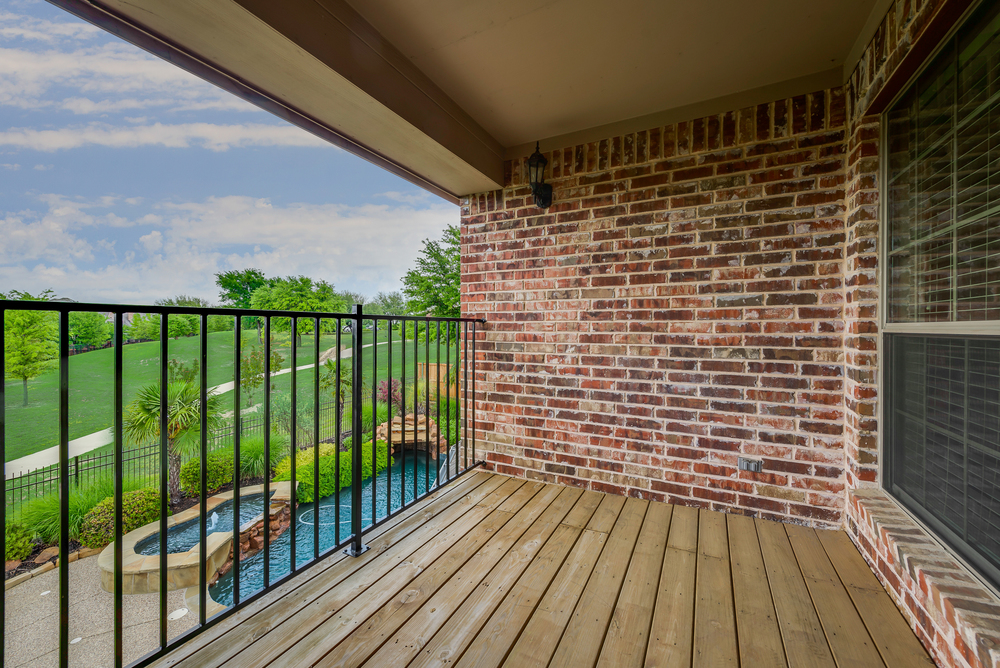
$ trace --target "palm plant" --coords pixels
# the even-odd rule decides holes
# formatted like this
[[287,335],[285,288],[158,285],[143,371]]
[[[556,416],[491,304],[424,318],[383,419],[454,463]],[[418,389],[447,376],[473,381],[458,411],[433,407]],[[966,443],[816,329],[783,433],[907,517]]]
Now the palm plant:
[[[167,417],[168,483],[171,498],[180,499],[180,470],[183,459],[198,454],[200,446],[201,409],[200,392],[194,384],[187,382],[174,382],[167,385]],[[128,404],[123,419],[123,432],[125,437],[139,446],[157,442],[160,437],[160,385],[152,384],[141,389],[135,399]],[[209,395],[206,406],[206,422],[209,430],[217,429],[221,424],[219,396]]]

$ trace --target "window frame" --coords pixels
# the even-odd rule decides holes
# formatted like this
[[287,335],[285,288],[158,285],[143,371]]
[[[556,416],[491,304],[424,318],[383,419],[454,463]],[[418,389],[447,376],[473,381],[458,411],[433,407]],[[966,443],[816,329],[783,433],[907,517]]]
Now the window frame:
[[889,322],[889,206],[888,179],[889,174],[888,117],[891,110],[925,72],[967,22],[987,0],[979,0],[968,7],[910,77],[896,92],[879,114],[878,161],[878,260],[876,274],[878,285],[878,306],[877,313],[878,335],[876,387],[878,399],[876,413],[878,433],[878,456],[877,473],[878,487],[938,544],[965,567],[977,581],[996,595],[1000,597],[1000,568],[990,564],[972,550],[967,551],[958,547],[963,541],[955,539],[951,531],[936,519],[916,511],[892,490],[891,451],[892,428],[890,422],[893,400],[886,367],[891,361],[893,336],[932,336],[1000,339],[1000,321],[926,322]]

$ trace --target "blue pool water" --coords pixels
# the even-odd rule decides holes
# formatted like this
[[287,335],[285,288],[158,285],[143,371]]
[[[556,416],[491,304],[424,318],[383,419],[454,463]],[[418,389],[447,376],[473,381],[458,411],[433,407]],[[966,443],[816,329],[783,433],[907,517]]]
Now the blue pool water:
[[[374,485],[371,477],[362,483],[362,523],[365,528],[372,525],[372,497],[374,492],[376,519],[387,516],[390,506],[393,512],[416,497],[427,492],[429,482],[432,488],[437,476],[436,463],[420,453],[416,459],[409,453],[404,464],[399,456],[393,465],[374,478]],[[329,549],[338,543],[338,524],[340,541],[346,540],[351,534],[351,488],[345,488],[338,494],[320,500],[319,518],[320,530],[320,552]],[[296,564],[302,566],[309,562],[314,556],[314,529],[316,511],[313,503],[302,503],[296,513]],[[269,573],[272,582],[289,573],[292,533],[289,529],[270,544]],[[242,599],[263,588],[264,555],[262,551],[240,563],[240,589]],[[210,595],[218,603],[229,607],[233,601],[233,575],[231,570],[210,588]],[[228,531],[232,531],[230,507]],[[339,496],[339,519],[336,511]],[[389,488],[391,478],[391,507]],[[241,522],[243,513],[243,501],[241,505]]]
[[[168,532],[167,550],[168,554],[185,552],[196,545],[200,540],[199,517],[170,528]],[[216,507],[209,515],[206,533],[221,532],[232,533],[233,505],[230,500]],[[263,513],[263,494],[253,495],[241,496],[239,525],[241,526]],[[135,550],[138,554],[149,556],[160,554],[160,534],[158,532],[136,543]],[[212,513],[216,516],[213,522]]]

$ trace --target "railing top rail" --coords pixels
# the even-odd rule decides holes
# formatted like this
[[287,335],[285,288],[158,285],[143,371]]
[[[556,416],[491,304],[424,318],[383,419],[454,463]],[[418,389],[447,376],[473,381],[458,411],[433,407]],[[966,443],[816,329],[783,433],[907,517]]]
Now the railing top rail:
[[[255,317],[283,317],[331,319],[335,318],[349,320],[358,317],[353,313],[248,309],[217,307],[202,307],[95,303],[52,301],[34,301],[4,300],[0,299],[0,310],[29,310],[61,312],[141,313],[146,314],[183,314]],[[362,314],[361,318],[367,320],[427,321],[432,322],[471,322],[486,323],[484,318],[367,314]]]

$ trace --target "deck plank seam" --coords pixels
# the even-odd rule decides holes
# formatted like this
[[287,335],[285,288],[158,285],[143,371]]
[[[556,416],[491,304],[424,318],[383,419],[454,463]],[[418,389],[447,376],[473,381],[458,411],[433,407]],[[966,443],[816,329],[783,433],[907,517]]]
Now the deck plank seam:
[[[297,591],[327,574],[329,570],[344,562],[348,557],[339,551],[327,556],[328,564],[316,564],[315,572],[306,571],[308,577],[291,581],[295,584],[285,592],[280,587],[255,603],[263,604],[244,619],[224,620],[225,627],[218,627],[218,635],[211,637],[198,636],[189,641],[196,645],[179,658],[174,654],[185,649],[188,643],[184,643],[163,658],[162,663],[156,664],[164,667],[183,663],[207,648],[209,644],[220,641],[232,632],[236,631],[275,604],[289,596],[294,596]],[[443,503],[437,511],[424,521],[430,519],[444,512],[491,480],[495,476],[485,475],[478,479],[472,476],[457,481],[450,491],[447,487],[441,489],[442,494],[427,498],[414,514],[409,516],[399,516],[397,521],[382,525],[376,539],[386,535],[409,524],[413,525],[410,531],[398,536],[401,541],[421,527],[423,523],[415,521],[420,512],[451,496],[454,492],[469,486],[464,495],[453,497],[449,503]],[[250,608],[245,608],[232,616],[235,617]],[[380,553],[372,555],[372,560]]]
[[[508,516],[503,522],[483,544],[478,548],[470,553],[461,563],[457,565],[453,573],[436,588],[427,595],[427,599],[433,596],[452,576],[463,568],[467,562],[482,550],[500,534],[507,525],[535,499],[547,486],[540,483],[534,493],[522,503],[519,506],[515,511],[509,511],[501,510],[501,507],[506,504],[512,495],[510,495],[492,512],[486,517],[491,517],[497,513],[506,513]],[[386,602],[372,613],[366,617],[364,621],[360,624],[355,625],[354,631],[346,635],[332,646],[310,665],[315,666],[319,664],[345,642],[360,628],[387,605],[400,593],[398,591],[388,598]],[[415,579],[431,569],[453,549],[449,548],[436,557],[408,582],[403,586],[404,588],[412,583]],[[390,638],[386,638],[370,653],[365,657],[364,661],[367,661]],[[400,626],[406,622],[418,609],[411,611],[409,615],[405,618]],[[516,491],[520,490],[525,485],[521,484]],[[523,531],[528,531],[526,527]]]

